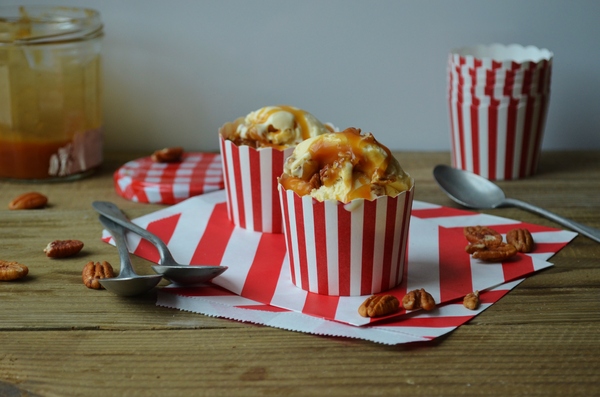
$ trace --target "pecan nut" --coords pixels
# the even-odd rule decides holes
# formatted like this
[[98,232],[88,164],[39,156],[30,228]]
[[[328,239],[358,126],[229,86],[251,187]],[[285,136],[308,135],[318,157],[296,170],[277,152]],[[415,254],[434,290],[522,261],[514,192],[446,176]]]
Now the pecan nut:
[[499,246],[502,242],[502,235],[496,231],[488,227],[484,226],[468,226],[463,229],[463,233],[467,240],[471,243],[484,243],[486,246],[491,247]]
[[181,162],[184,151],[182,147],[171,147],[155,151],[151,156],[151,158],[154,162],[163,163],[168,163]]
[[359,314],[364,317],[380,317],[388,315],[398,311],[399,307],[399,302],[397,298],[392,295],[375,295],[366,299],[361,305],[358,310]]
[[436,304],[434,299],[431,294],[430,294],[422,288],[421,289],[415,290],[409,292],[403,297],[402,301],[402,305],[404,309],[409,310],[416,310],[421,308],[425,310],[429,311],[434,309]]
[[0,281],[7,281],[16,280],[25,277],[28,273],[28,267],[24,265],[17,262],[0,260]]
[[465,249],[466,252],[472,255],[473,254],[478,251],[482,251],[487,249],[487,248],[484,242],[480,242],[476,243],[471,243],[466,246]]
[[465,296],[463,300],[463,306],[471,310],[476,310],[479,306],[480,302],[479,295],[479,291],[475,291],[470,293]]
[[104,261],[100,262],[96,262],[90,261],[84,266],[82,273],[82,278],[83,282],[88,288],[95,289],[103,289],[103,288],[99,281],[100,279],[109,278],[115,277],[114,272],[112,267],[109,262]]
[[54,258],[62,258],[72,256],[78,253],[84,247],[84,243],[78,240],[56,240],[47,245],[47,247],[43,250],[47,257]]
[[533,238],[531,234],[528,229],[524,229],[517,228],[509,231],[506,236],[506,242],[514,246],[518,252],[527,253],[532,252],[534,244]]
[[12,210],[36,209],[45,207],[48,201],[47,197],[41,193],[35,192],[29,192],[21,195],[15,198],[9,203],[8,208]]
[[501,245],[497,247],[488,248],[480,250],[473,252],[472,257],[478,259],[485,261],[492,262],[500,262],[511,258],[517,254],[516,248],[512,244],[501,243]]

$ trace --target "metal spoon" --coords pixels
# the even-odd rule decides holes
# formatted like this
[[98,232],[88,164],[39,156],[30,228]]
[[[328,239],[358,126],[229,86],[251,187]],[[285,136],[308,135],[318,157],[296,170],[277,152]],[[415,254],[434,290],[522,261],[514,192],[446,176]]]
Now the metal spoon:
[[91,204],[96,211],[128,230],[137,234],[155,245],[159,253],[160,259],[160,265],[156,265],[152,266],[153,270],[167,279],[177,284],[186,285],[198,284],[206,282],[223,273],[229,267],[225,266],[191,265],[184,265],[175,261],[166,244],[155,235],[130,221],[115,204],[108,202],[100,201],[96,201]]
[[116,224],[104,216],[100,216],[99,220],[112,236],[118,249],[121,263],[118,277],[101,279],[99,281],[104,288],[117,295],[124,296],[131,296],[143,294],[152,289],[161,281],[162,275],[152,275],[142,276],[135,273],[131,263],[124,235],[125,230],[121,226]]
[[466,207],[478,209],[490,209],[504,207],[517,207],[545,217],[555,222],[584,235],[599,243],[600,241],[600,230],[589,227],[568,219],[536,206],[516,199],[506,198],[504,193],[497,185],[485,178],[471,172],[457,169],[444,165],[439,165],[434,168],[433,174],[436,181],[442,190],[452,199],[456,202]]

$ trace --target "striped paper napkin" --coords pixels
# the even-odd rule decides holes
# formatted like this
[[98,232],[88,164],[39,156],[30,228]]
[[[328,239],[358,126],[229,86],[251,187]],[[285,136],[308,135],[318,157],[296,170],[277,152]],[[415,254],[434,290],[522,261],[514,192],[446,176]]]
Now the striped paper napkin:
[[[224,190],[189,198],[180,203],[134,220],[137,224],[158,235],[168,246],[179,262],[229,266],[228,270],[206,287],[184,288],[170,286],[160,291],[157,305],[314,334],[351,337],[391,344],[430,340],[451,331],[494,303],[526,277],[541,269],[552,266],[547,260],[575,237],[576,233],[520,222],[514,220],[414,201],[409,234],[407,263],[403,280],[399,287],[387,292],[401,298],[408,290],[425,288],[439,304],[432,312],[400,312],[376,321],[358,315],[357,308],[366,297],[331,297],[307,292],[292,285],[283,235],[254,232],[236,227],[228,220]],[[504,263],[490,264],[473,259],[463,251],[466,243],[462,228],[469,225],[488,225],[502,233],[516,227],[526,227],[531,231],[536,244],[534,253],[518,254],[518,258]],[[151,244],[132,234],[127,235],[130,252],[157,263],[159,254]],[[473,290],[480,290],[483,303],[477,311],[466,310],[462,305],[462,297]],[[103,239],[110,242],[110,236],[104,231]]]

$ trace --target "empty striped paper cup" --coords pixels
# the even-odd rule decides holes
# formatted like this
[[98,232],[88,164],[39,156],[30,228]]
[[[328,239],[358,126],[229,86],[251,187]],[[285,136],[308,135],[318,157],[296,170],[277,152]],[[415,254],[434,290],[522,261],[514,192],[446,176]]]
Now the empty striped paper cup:
[[487,46],[466,47],[452,51],[448,59],[448,99],[450,126],[452,166],[473,172],[491,180],[515,180],[533,175],[537,170],[549,104],[552,60],[553,55],[550,51],[529,46],[492,44]]
[[403,277],[414,187],[414,182],[412,187],[394,197],[382,196],[374,200],[356,199],[346,204],[336,200],[317,201],[309,195],[301,197],[292,190],[287,190],[280,184],[279,189],[284,221],[284,232],[293,284],[306,291],[331,296],[354,296],[376,294],[393,288],[401,283]]

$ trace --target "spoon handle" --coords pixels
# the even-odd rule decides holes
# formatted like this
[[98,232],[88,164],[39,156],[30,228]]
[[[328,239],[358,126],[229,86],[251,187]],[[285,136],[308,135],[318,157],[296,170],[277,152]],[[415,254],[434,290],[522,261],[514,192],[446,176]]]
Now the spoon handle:
[[542,216],[547,218],[572,230],[580,233],[599,243],[600,241],[600,230],[587,226],[581,224],[569,219],[560,216],[554,213],[544,209],[520,200],[507,198],[504,202],[502,206],[512,206],[520,208]]
[[98,217],[100,221],[113,237],[116,246],[120,257],[120,270],[118,278],[129,278],[137,276],[137,275],[134,271],[130,260],[129,253],[124,235],[124,229],[119,225],[113,222],[102,215]]
[[130,221],[116,205],[110,202],[100,201],[94,201],[92,204],[93,208],[98,212],[124,228],[139,235],[143,238],[149,241],[156,246],[160,256],[162,265],[171,265],[176,263],[165,243],[155,235]]

